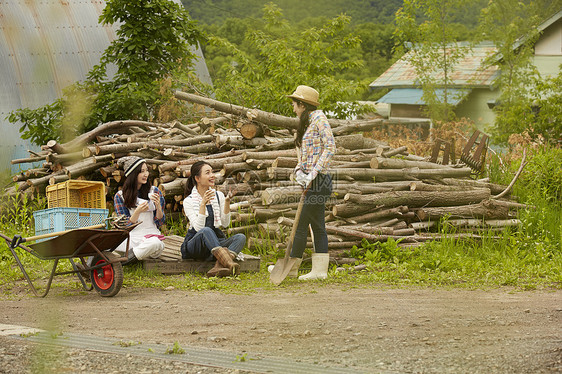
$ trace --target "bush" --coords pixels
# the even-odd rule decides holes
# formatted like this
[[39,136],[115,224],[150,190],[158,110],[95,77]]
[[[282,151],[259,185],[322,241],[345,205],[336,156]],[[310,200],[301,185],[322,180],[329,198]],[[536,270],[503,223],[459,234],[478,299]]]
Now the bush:
[[[548,203],[552,203],[560,206],[562,202],[562,164],[560,161],[562,158],[562,149],[548,146],[540,146],[531,150],[528,156],[528,162],[515,187],[514,193],[520,198],[522,202],[533,204],[543,200]],[[518,167],[520,163],[512,165]]]

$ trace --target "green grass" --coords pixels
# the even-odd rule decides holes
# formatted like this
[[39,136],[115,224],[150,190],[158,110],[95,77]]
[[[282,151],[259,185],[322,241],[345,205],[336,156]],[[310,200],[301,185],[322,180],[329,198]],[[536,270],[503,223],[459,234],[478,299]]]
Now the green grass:
[[[350,287],[408,286],[474,288],[483,288],[507,286],[523,290],[550,288],[562,288],[562,251],[560,245],[562,209],[546,205],[521,213],[523,225],[518,231],[505,230],[499,239],[492,238],[493,234],[485,234],[482,241],[455,240],[447,237],[447,232],[443,232],[441,240],[427,243],[414,249],[402,249],[393,241],[381,244],[364,243],[362,247],[351,250],[349,254],[368,266],[364,271],[353,272],[350,265],[346,266],[350,271],[336,272],[333,265],[328,280],[314,284],[321,287],[335,285]],[[261,248],[262,264],[259,273],[244,273],[234,278],[208,278],[200,274],[162,275],[145,271],[140,264],[125,267],[124,288],[139,289],[151,288],[163,290],[170,289],[194,291],[216,291],[230,293],[251,293],[259,290],[266,291],[299,289],[304,283],[294,279],[288,279],[279,286],[271,285],[266,267],[268,262],[274,262],[277,251]],[[2,242],[0,249],[0,287],[5,295],[24,291],[31,293],[6,244]],[[52,261],[43,261],[20,250],[20,257],[32,279],[41,278],[45,280],[52,265]],[[75,276],[56,277],[53,283],[53,291],[67,293],[80,292],[81,288]],[[7,235],[31,233],[31,229],[16,229],[4,222],[0,230]],[[61,261],[60,269],[71,270],[68,261]]]
[[[364,248],[357,248],[354,255],[367,265],[367,269],[359,272],[351,272],[351,266],[346,266],[350,271],[336,272],[333,265],[326,281],[314,283],[315,287],[341,286],[347,288],[357,288],[389,286],[445,287],[464,288],[492,288],[506,286],[522,290],[562,288],[562,252],[545,243],[533,243],[518,240],[519,234],[506,232],[500,240],[485,239],[481,242],[460,241],[444,238],[440,241],[431,242],[414,249],[402,249],[393,241],[377,246],[365,242]],[[274,257],[263,258],[260,271],[256,273],[244,273],[234,278],[207,278],[201,274],[164,275],[145,271],[140,264],[125,267],[124,287],[131,290],[154,289],[162,290],[213,291],[228,293],[251,293],[259,291],[298,290],[305,284],[295,279],[288,279],[279,286],[271,285],[266,267],[268,261],[273,261]],[[11,260],[5,258],[0,265],[0,286],[5,294],[9,294],[14,287],[28,289],[19,270]],[[23,254],[25,265],[32,277],[47,276],[51,262],[37,260],[32,256]],[[65,294],[81,291],[80,285],[75,277],[68,276],[55,278],[53,288]],[[62,267],[71,268],[65,260]]]
[[[404,286],[473,288],[508,287],[522,290],[537,289],[562,289],[562,202],[560,198],[562,175],[559,159],[560,151],[543,150],[529,160],[529,172],[522,174],[521,183],[517,183],[513,192],[524,202],[535,208],[519,211],[520,227],[503,230],[501,234],[484,232],[482,240],[455,240],[450,237],[455,232],[443,221],[441,225],[441,240],[426,243],[419,247],[411,249],[400,248],[395,241],[379,244],[371,244],[365,241],[360,248],[351,248],[348,254],[367,266],[364,271],[354,272],[351,265],[344,266],[347,270],[336,272],[333,265],[327,281],[314,283],[315,287],[341,286],[345,288],[363,287]],[[138,290],[153,288],[161,290],[172,289],[195,291],[212,291],[238,293],[249,293],[258,291],[295,290],[303,288],[303,282],[289,278],[279,286],[273,286],[269,281],[269,274],[266,269],[268,262],[273,263],[282,252],[267,246],[257,248],[253,254],[261,256],[262,264],[259,273],[244,273],[234,278],[208,278],[199,274],[163,275],[144,271],[140,264],[125,267],[124,287]],[[44,200],[13,199],[0,218],[0,231],[10,238],[17,233],[24,236],[33,234],[32,221],[32,211],[44,208]],[[6,244],[2,241],[0,245],[0,288],[5,296],[10,297],[22,292],[31,293]],[[21,258],[32,279],[41,278],[44,282],[52,265],[52,261],[43,261],[19,250]],[[80,292],[81,288],[76,276],[56,277],[53,283],[53,291],[65,294]],[[493,181],[508,184],[518,165],[514,164],[502,172],[496,164],[489,169]],[[179,220],[168,224],[172,232],[182,236],[186,222]],[[550,166],[549,177],[537,178],[538,171],[543,169],[543,163]],[[68,261],[62,261],[60,269],[71,270]]]

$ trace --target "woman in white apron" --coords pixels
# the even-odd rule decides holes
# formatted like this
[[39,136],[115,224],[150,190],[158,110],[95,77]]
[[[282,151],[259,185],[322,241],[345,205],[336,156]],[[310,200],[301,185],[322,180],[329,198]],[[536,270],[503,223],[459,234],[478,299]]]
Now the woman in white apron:
[[[164,248],[163,237],[159,228],[165,221],[163,207],[165,203],[163,195],[158,189],[148,183],[149,172],[145,160],[135,156],[130,156],[119,159],[119,164],[123,165],[125,180],[121,191],[117,192],[114,198],[115,211],[117,215],[125,215],[129,220],[130,225],[139,222],[141,223],[130,232],[129,257],[129,263],[136,259],[141,260],[147,258],[155,258],[159,257]],[[126,240],[115,251],[124,253],[126,249]]]

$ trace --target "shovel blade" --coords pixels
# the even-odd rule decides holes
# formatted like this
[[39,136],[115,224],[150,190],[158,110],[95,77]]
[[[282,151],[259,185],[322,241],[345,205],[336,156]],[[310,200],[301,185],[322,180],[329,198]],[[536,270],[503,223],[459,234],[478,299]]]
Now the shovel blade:
[[296,258],[282,258],[277,261],[270,275],[270,280],[273,284],[278,285],[285,279],[297,260]]

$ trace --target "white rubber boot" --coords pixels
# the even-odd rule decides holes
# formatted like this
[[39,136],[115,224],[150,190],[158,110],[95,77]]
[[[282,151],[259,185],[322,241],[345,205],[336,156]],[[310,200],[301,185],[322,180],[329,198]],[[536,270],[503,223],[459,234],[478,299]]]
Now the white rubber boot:
[[328,270],[329,262],[329,253],[312,253],[312,269],[310,273],[303,275],[298,278],[300,280],[307,280],[326,279]]
[[[302,258],[297,258],[293,266],[289,272],[287,276],[287,277],[291,277],[296,278],[298,275],[298,269],[299,269],[302,262]],[[268,271],[271,273],[275,265],[269,265],[268,267]]]

